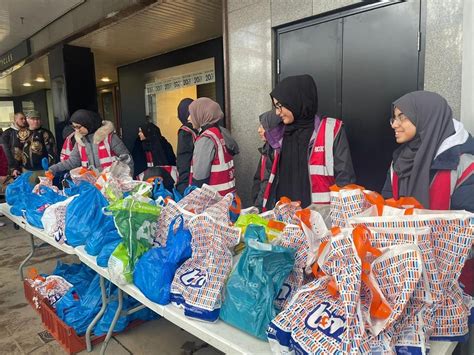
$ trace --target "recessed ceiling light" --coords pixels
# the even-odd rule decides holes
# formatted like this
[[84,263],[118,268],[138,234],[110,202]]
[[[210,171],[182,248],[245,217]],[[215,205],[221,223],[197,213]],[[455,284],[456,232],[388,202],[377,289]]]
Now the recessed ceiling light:
[[41,83],[46,81],[44,77],[40,76],[39,76],[34,80],[37,82],[41,82]]
[[106,77],[102,77],[100,80],[103,82],[109,82],[112,80],[110,78]]
[[22,85],[26,87],[30,87],[33,85],[31,84],[32,83],[26,82],[22,84]]

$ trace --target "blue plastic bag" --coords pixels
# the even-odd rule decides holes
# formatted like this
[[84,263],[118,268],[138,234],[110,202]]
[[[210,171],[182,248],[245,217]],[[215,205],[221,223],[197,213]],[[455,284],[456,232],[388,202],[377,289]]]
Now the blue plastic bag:
[[8,205],[13,206],[21,196],[25,193],[31,193],[34,187],[29,180],[33,172],[29,171],[22,174],[10,184],[6,187],[5,196],[6,201]]
[[104,221],[99,230],[92,234],[87,240],[85,244],[85,250],[89,255],[96,256],[100,253],[104,246],[112,242],[122,240],[115,226],[112,215],[104,216]]
[[103,228],[110,226],[110,219],[113,218],[102,213],[102,208],[108,206],[108,202],[96,187],[87,182],[82,182],[78,187],[80,191],[79,195],[71,201],[67,207],[65,226],[66,243],[74,247],[86,244],[88,238],[98,238],[104,230]]
[[43,229],[43,224],[40,218],[44,215],[44,210],[51,205],[61,201],[65,201],[66,197],[58,194],[52,189],[46,186],[41,186],[39,189],[39,194],[35,194],[31,193],[25,194],[24,197],[27,201],[25,204],[24,214],[26,219],[29,224],[35,227]]
[[90,285],[91,282],[96,274],[96,272],[91,269],[83,263],[75,264],[65,264],[58,260],[56,267],[52,273],[54,275],[61,276],[74,286],[74,288],[80,296],[85,294]]
[[78,335],[84,334],[92,320],[99,311],[102,304],[102,300],[99,281],[99,275],[96,275],[92,280],[89,286],[82,296],[79,296],[77,291],[74,287],[56,303],[56,311],[58,315],[65,323],[74,328]]
[[155,200],[161,197],[164,201],[167,198],[173,198],[173,193],[172,193],[166,189],[162,179],[163,178],[159,177],[154,180],[154,182],[152,194],[152,198]]
[[176,188],[173,188],[173,199],[175,202],[179,202],[183,197],[180,193]]
[[108,267],[108,262],[110,257],[113,252],[121,242],[121,239],[117,240],[115,240],[103,246],[102,249],[97,257],[96,261],[99,267]]
[[[281,287],[293,268],[295,251],[292,249],[259,242],[260,234],[264,232],[264,227],[251,225],[246,229],[245,240],[246,246],[236,268],[232,273],[226,285],[224,301],[220,311],[220,318],[226,322],[238,328],[259,338],[267,340],[266,330],[272,319],[276,316],[278,312],[274,305],[274,301]],[[255,233],[255,229],[261,229],[261,233]]]
[[[168,237],[166,246],[151,249],[144,254],[139,260],[135,267],[134,278],[134,283],[143,293],[148,298],[154,302],[163,305],[170,303],[170,291],[172,282],[177,268],[186,260],[191,257],[192,252],[191,245],[191,236],[190,231],[184,228],[184,218],[179,216],[172,221],[169,227]],[[179,224],[175,233],[174,226],[177,220]]]

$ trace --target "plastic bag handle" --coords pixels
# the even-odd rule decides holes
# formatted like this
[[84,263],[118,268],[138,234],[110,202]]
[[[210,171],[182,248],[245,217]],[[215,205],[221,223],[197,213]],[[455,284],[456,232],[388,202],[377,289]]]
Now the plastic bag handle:
[[174,227],[177,220],[181,220],[179,221],[178,230],[179,231],[180,231],[184,229],[184,218],[182,215],[178,215],[175,219],[172,220],[169,226],[169,231],[172,231],[174,237],[174,235],[176,235],[177,231],[175,234],[174,230]]
[[355,184],[349,184],[342,187],[340,187],[335,184],[331,186],[330,185],[329,190],[333,192],[338,192],[341,190],[355,190],[359,189],[361,190],[365,190],[365,187]]
[[228,210],[235,214],[240,214],[242,205],[240,197],[239,197],[236,193],[234,197],[235,199],[236,205],[235,207],[231,205]]

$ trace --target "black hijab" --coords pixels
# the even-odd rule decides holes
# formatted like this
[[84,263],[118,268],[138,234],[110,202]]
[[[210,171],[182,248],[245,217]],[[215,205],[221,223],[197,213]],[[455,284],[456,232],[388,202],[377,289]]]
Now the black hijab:
[[70,121],[74,123],[78,124],[88,129],[88,135],[96,132],[102,125],[102,120],[99,114],[95,112],[83,109],[79,109],[72,114]]
[[309,75],[302,75],[288,77],[281,81],[269,95],[275,99],[283,106],[292,112],[294,119],[293,124],[285,125],[285,129],[280,156],[279,167],[277,191],[277,199],[283,196],[288,197],[293,200],[301,201],[302,207],[305,207],[311,204],[311,187],[309,178],[308,163],[308,153],[309,143],[314,130],[314,123],[318,108],[318,103],[317,88],[313,78]]
[[397,107],[416,127],[416,135],[411,141],[403,144],[393,153],[393,167],[399,178],[399,196],[413,196],[428,209],[430,205],[430,198],[429,193],[431,165],[440,146],[444,140],[455,133],[451,108],[445,99],[441,96],[435,93],[426,91],[417,91],[404,95],[393,103],[393,108]]
[[194,100],[190,98],[186,98],[181,100],[179,104],[177,109],[178,113],[178,118],[184,126],[188,124],[189,110],[189,106],[193,101]]

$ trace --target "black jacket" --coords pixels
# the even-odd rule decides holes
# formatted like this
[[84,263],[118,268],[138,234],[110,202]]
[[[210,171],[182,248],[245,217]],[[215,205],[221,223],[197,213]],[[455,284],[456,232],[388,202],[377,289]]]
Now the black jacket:
[[153,161],[153,166],[160,166],[169,165],[176,166],[176,157],[174,153],[171,145],[161,133],[160,129],[152,123],[148,123],[144,128],[144,134],[146,139],[142,141],[142,145],[144,152],[149,151],[152,153]]
[[[253,206],[258,207],[260,211],[263,206],[264,193],[267,186],[274,160],[274,149],[266,142],[259,150],[261,156],[259,160],[258,166],[254,176],[252,190],[252,196]],[[262,177],[262,163],[263,159],[265,161],[265,165],[263,168],[263,180]]]
[[21,171],[21,167],[23,166],[23,149],[24,143],[28,138],[31,132],[26,128],[19,130],[13,127],[11,127],[5,130],[2,135],[3,143],[4,150],[8,160],[9,171],[17,170]]
[[31,132],[23,147],[23,166],[25,169],[34,171],[43,170],[42,164],[41,162],[43,158],[47,158],[50,167],[52,165],[56,162],[57,156],[57,150],[54,136],[53,136],[52,132],[44,128],[40,128]]
[[190,133],[181,129],[178,132],[178,138],[177,153],[176,164],[179,176],[178,181],[176,185],[177,190],[182,194],[186,188],[189,184],[189,177],[194,148],[194,139],[191,133]]

